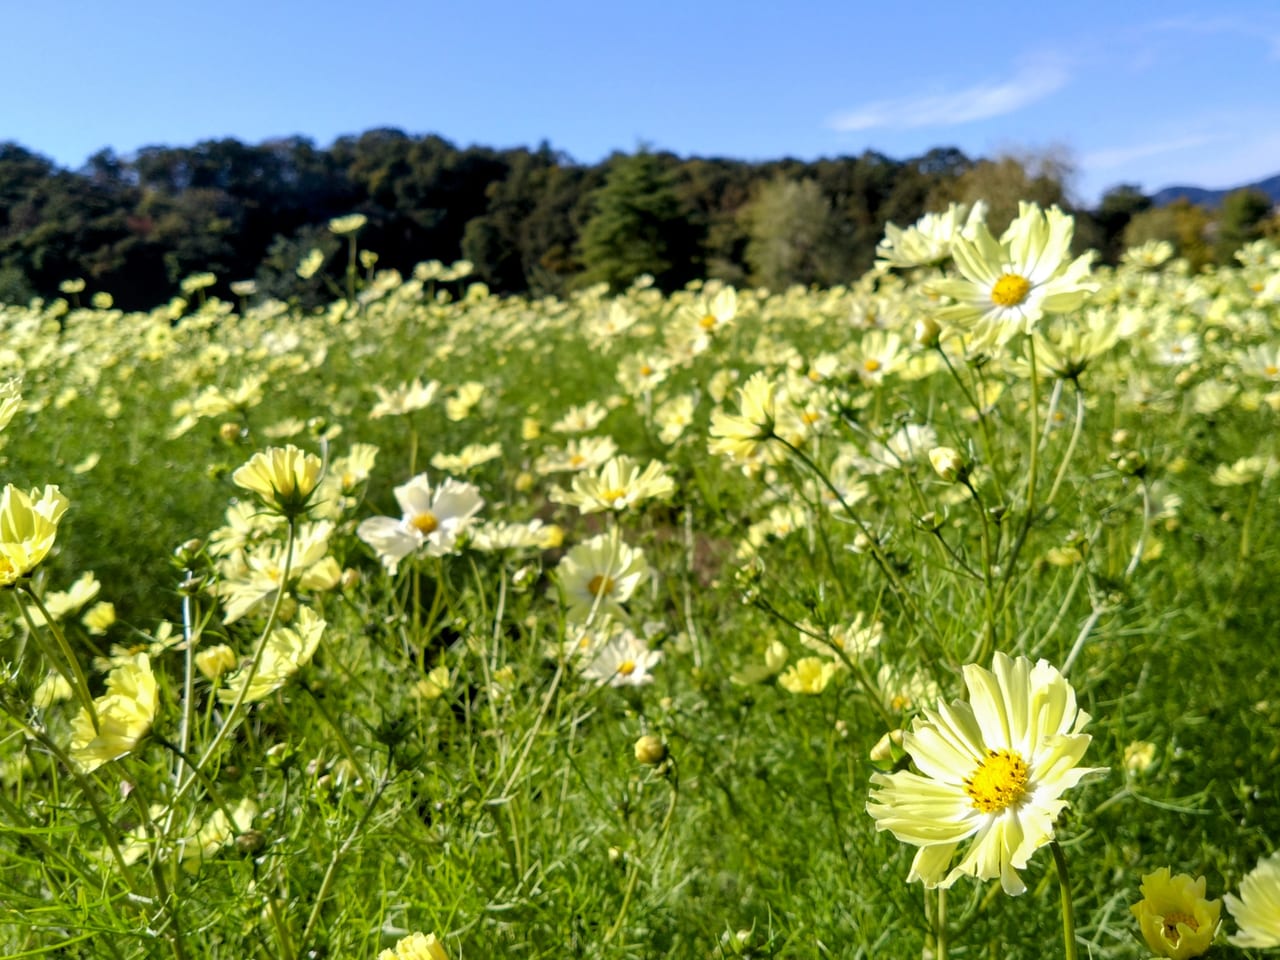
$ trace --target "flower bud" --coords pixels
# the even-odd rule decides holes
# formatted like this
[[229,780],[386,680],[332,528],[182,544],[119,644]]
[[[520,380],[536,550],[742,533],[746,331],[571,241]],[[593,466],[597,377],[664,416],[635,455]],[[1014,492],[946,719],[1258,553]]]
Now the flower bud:
[[961,481],[967,476],[967,466],[961,453],[955,449],[950,447],[938,446],[929,451],[929,460],[935,472],[943,481],[950,483]]
[[634,754],[637,761],[645,765],[656,766],[664,761],[667,756],[667,746],[661,739],[656,736],[650,734],[642,736],[634,743]]
[[914,339],[917,344],[924,347],[933,347],[938,344],[941,332],[940,325],[931,317],[925,317],[916,321],[914,328]]

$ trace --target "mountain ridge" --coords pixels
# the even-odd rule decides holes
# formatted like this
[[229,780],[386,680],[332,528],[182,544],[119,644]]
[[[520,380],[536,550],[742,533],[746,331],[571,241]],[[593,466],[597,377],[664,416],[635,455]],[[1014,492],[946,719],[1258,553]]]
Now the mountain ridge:
[[1230,193],[1243,189],[1255,189],[1267,195],[1274,204],[1280,204],[1280,172],[1265,179],[1235,187],[1215,190],[1195,186],[1177,185],[1165,187],[1153,194],[1151,198],[1155,206],[1164,206],[1184,198],[1191,203],[1213,208],[1220,206],[1224,198]]

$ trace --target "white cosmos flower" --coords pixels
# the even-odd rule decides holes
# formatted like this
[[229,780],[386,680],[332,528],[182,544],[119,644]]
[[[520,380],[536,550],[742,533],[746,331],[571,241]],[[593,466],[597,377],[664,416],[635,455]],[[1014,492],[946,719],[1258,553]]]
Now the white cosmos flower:
[[430,556],[441,556],[453,552],[459,535],[467,528],[484,503],[476,486],[448,478],[433,490],[426,474],[420,474],[393,490],[403,512],[400,520],[389,517],[373,517],[362,522],[357,529],[357,535],[374,549],[389,573],[395,574],[401,559],[420,550]]
[[[1068,803],[1061,795],[1095,770],[1078,765],[1092,737],[1080,732],[1090,718],[1077,708],[1074,690],[1053,665],[996,653],[990,671],[970,663],[963,670],[970,701],[940,702],[915,720],[902,745],[918,770],[872,775],[873,791],[867,810],[881,830],[889,830],[901,841],[918,846],[908,879],[923,881],[926,887],[950,887],[961,874],[984,880],[999,878],[1006,893],[1017,896],[1027,889],[1016,871],[1024,868],[1033,852],[1054,837],[1054,819]],[[950,864],[964,841],[971,840],[958,865]]]

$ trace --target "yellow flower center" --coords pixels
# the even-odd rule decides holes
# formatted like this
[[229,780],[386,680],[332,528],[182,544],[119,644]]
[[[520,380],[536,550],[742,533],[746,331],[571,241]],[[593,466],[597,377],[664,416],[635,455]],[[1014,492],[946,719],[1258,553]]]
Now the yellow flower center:
[[620,499],[626,496],[626,490],[622,488],[613,488],[603,491],[600,495],[600,499],[611,505]]
[[617,672],[623,676],[630,676],[635,670],[637,665],[634,660],[629,659],[622,662],[618,667]]
[[427,536],[439,528],[439,522],[435,515],[429,511],[425,511],[420,513],[415,514],[410,521],[410,525],[423,535]]
[[643,364],[639,371],[642,377],[649,377],[654,373],[654,369],[649,364]]
[[569,466],[575,469],[582,467],[586,462],[586,458],[580,454],[574,454],[569,459]]
[[1274,377],[1280,374],[1280,368],[1274,365],[1267,365],[1264,369],[1264,374],[1268,377]]
[[706,314],[700,319],[699,324],[701,328],[708,331],[715,328],[718,322],[716,317],[711,314]]
[[991,750],[965,783],[965,790],[972,800],[974,808],[985,813],[998,813],[1019,802],[1025,794],[1028,777],[1028,766],[1017,753],[1007,750],[996,751]]
[[1184,924],[1193,931],[1198,931],[1198,923],[1194,917],[1180,912],[1166,913],[1162,918],[1163,935],[1172,945],[1177,946],[1180,940],[1179,924]]
[[1007,273],[998,278],[991,291],[991,300],[996,304],[1003,307],[1012,307],[1021,304],[1026,298],[1031,288],[1030,282],[1020,275]]
[[807,425],[811,426],[820,420],[821,416],[820,412],[810,411],[804,411],[801,415],[801,420]]
[[588,583],[588,589],[593,596],[600,597],[612,593],[616,587],[615,582],[612,578],[602,575],[595,575]]
[[868,358],[864,363],[864,370],[868,373],[876,373],[882,368],[882,364],[878,359],[872,358]]

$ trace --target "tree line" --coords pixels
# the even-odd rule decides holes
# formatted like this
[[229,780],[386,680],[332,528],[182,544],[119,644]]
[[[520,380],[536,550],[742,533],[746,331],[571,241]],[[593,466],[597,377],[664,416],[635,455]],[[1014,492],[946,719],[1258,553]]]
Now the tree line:
[[[149,146],[126,158],[103,149],[78,170],[70,171],[15,143],[0,143],[0,302],[55,296],[64,281],[83,278],[87,292],[106,291],[124,309],[146,309],[175,295],[183,277],[208,271],[218,279],[212,292],[227,297],[234,281],[254,280],[257,294],[314,303],[326,298],[321,277],[299,277],[298,266],[312,250],[320,249],[340,273],[349,247],[326,228],[332,217],[363,213],[360,248],[377,253],[377,266],[409,271],[418,261],[466,259],[495,293],[555,294],[598,281],[620,287],[644,272],[668,290],[701,276],[772,287],[848,282],[870,267],[887,221],[904,226],[951,201],[987,200],[993,227],[1012,219],[1019,199],[1072,207],[1066,189],[1071,169],[1052,155],[974,159],[951,147],[901,161],[873,152],[807,162],[791,159],[758,162],[681,156],[645,149],[582,165],[544,143],[536,148],[459,147],[436,135],[413,136],[394,129],[374,129],[321,148],[299,136],[249,145],[234,139],[208,140],[189,147]],[[1158,209],[1134,186],[1110,190],[1096,210],[1076,209],[1078,243],[1114,260],[1134,237],[1168,239],[1200,264],[1230,255],[1222,249],[1274,229],[1265,196],[1230,196],[1219,215],[1185,203]]]

